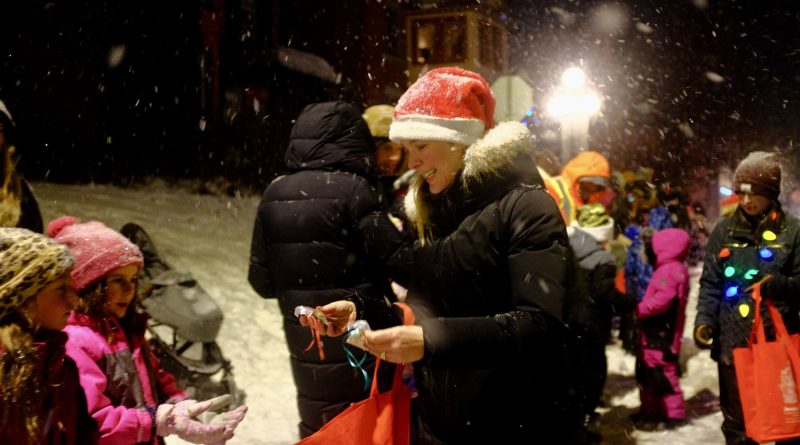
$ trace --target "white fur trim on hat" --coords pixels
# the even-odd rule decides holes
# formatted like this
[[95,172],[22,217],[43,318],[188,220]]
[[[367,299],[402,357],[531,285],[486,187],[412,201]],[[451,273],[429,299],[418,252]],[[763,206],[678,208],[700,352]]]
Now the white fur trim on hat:
[[485,132],[485,123],[479,119],[451,118],[442,118],[423,115],[406,115],[395,117],[391,125],[389,135],[390,140],[397,142],[406,141],[443,141],[462,144],[469,146],[483,136]]

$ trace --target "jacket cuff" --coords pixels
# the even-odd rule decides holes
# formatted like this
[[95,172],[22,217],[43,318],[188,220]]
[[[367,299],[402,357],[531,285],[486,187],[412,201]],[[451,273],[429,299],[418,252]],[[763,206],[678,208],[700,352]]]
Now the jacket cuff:
[[156,436],[156,427],[157,423],[155,419],[156,407],[152,406],[148,406],[143,410],[138,410],[137,415],[139,418],[139,423],[140,427],[138,431],[136,443],[145,442],[151,442]]

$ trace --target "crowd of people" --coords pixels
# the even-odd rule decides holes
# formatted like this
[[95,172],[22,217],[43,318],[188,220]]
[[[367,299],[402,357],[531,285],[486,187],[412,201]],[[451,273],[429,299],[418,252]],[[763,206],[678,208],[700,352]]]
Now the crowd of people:
[[[344,102],[309,104],[295,120],[285,157],[288,173],[272,181],[260,199],[253,231],[248,280],[260,297],[278,299],[297,397],[299,437],[309,438],[353,404],[370,396],[365,380],[379,361],[403,368],[404,382],[413,392],[410,439],[414,444],[515,443],[591,444],[602,441],[596,422],[607,375],[606,347],[616,331],[624,347],[635,356],[641,408],[631,419],[637,429],[675,428],[687,422],[687,410],[680,384],[679,359],[689,293],[689,267],[703,265],[694,340],[718,362],[723,429],[727,444],[753,443],[746,436],[731,350],[747,345],[753,321],[751,285],[760,282],[764,298],[776,302],[790,333],[800,332],[800,229],[797,219],[781,209],[781,160],[773,153],[753,152],[741,162],[733,175],[738,204],[711,232],[701,206],[668,182],[655,187],[652,169],[616,172],[600,152],[582,151],[559,168],[551,159],[544,168],[529,128],[519,122],[495,122],[493,92],[482,76],[460,68],[437,68],[424,73],[394,105],[376,105],[363,110]],[[0,442],[27,444],[116,444],[159,443],[172,434],[192,443],[225,444],[245,416],[247,406],[229,407],[225,396],[202,401],[192,400],[163,367],[145,337],[147,318],[136,303],[146,292],[137,284],[144,262],[139,247],[103,223],[63,216],[44,225],[28,185],[14,169],[14,120],[0,101],[0,145],[3,163],[0,241]],[[355,364],[351,351],[335,342],[320,342],[319,335],[342,336],[355,320],[366,320],[371,328],[363,333],[365,359]],[[296,313],[298,305],[317,309],[325,324]],[[378,377],[384,390],[392,383],[393,368],[382,367]],[[404,325],[400,301],[412,309],[415,323]],[[209,423],[199,419],[206,411],[216,414]],[[309,345],[309,326],[318,340]]]

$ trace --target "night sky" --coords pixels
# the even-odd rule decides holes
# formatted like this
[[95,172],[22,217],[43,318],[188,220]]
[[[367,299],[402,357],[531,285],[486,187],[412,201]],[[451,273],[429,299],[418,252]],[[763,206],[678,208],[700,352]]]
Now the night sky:
[[[592,132],[594,148],[605,150],[621,167],[660,163],[666,174],[679,175],[684,172],[671,169],[676,160],[693,165],[735,165],[744,152],[756,148],[781,150],[789,161],[797,162],[798,152],[796,146],[800,132],[800,4],[795,2],[678,0],[671,2],[649,1],[607,2],[550,2],[548,7],[531,7],[530,2],[512,1],[513,40],[522,55],[515,62],[515,68],[525,70],[544,95],[559,81],[557,77],[564,68],[581,60],[606,99],[603,115],[595,122]],[[598,19],[614,15],[613,8],[629,18],[616,28]]]
[[[591,147],[606,152],[618,168],[638,165],[647,160],[668,175],[679,177],[693,174],[685,165],[731,165],[752,148],[779,149],[789,162],[798,162],[797,141],[800,133],[800,5],[795,2],[683,0],[669,1],[583,2],[510,0],[508,13],[497,17],[508,22],[510,33],[510,71],[528,77],[539,101],[552,89],[564,68],[581,62],[605,97],[603,114],[593,123]],[[200,124],[205,113],[199,62],[204,50],[198,22],[201,9],[212,7],[205,3],[146,1],[118,2],[99,1],[79,2],[12,0],[0,5],[0,94],[18,121],[17,142],[22,171],[31,178],[59,181],[106,181],[125,183],[147,174],[171,176],[256,175],[272,178],[271,165],[260,165],[253,152],[241,171],[220,165],[237,149],[237,134],[209,130]],[[248,52],[235,44],[242,28],[241,5],[255,2],[228,2],[224,63],[224,81],[244,83],[248,74],[236,68],[250,65]],[[305,97],[276,88],[270,95],[281,106],[269,113],[276,132],[286,133]],[[259,26],[264,34],[263,48],[285,44],[286,32],[270,34],[270,3],[259,3]],[[331,23],[332,33],[343,45],[358,46],[362,41],[347,39],[362,19],[355,14],[350,23]],[[307,16],[286,17],[279,18],[296,42],[302,41]],[[307,96],[316,98],[335,97],[353,101],[358,92],[343,89]],[[329,14],[341,22],[342,8],[329,12],[322,7],[313,14],[316,21]],[[339,72],[348,60],[329,60]],[[269,63],[257,68],[271,75]],[[623,17],[620,27],[608,18]],[[354,12],[359,2],[346,2]],[[280,146],[284,137],[272,139]],[[325,51],[306,46],[309,52]]]

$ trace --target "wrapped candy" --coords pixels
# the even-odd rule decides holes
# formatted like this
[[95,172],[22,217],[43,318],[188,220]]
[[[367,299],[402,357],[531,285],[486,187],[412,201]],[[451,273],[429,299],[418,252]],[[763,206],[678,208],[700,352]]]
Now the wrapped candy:
[[348,324],[347,329],[346,343],[347,343],[363,350],[367,350],[364,345],[365,343],[364,333],[371,328],[366,320],[356,320]]

